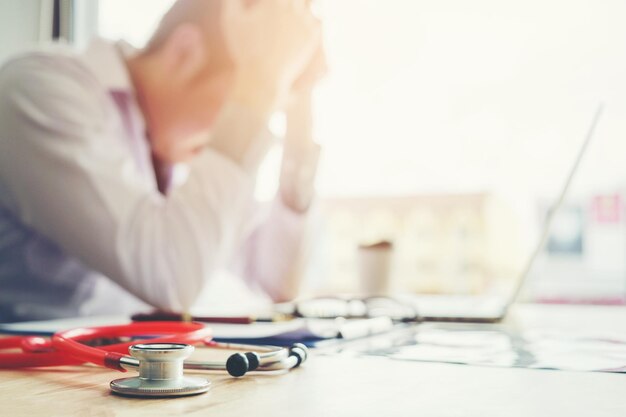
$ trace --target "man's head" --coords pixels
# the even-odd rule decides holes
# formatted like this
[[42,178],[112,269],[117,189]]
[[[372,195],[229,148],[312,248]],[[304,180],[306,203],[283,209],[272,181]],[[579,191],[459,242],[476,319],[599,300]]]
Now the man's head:
[[[298,61],[298,53],[310,60],[312,54],[307,52],[306,42],[311,41],[309,46],[317,46],[315,35],[316,24],[308,8],[308,0],[220,0],[177,0],[163,19],[144,51],[127,62],[147,124],[153,152],[159,157],[169,162],[178,162],[190,159],[208,141],[208,133],[231,90],[236,72],[240,75],[242,67],[246,73],[259,72],[248,79],[261,80],[275,72],[278,77],[283,71],[281,65],[292,66],[291,60]],[[310,88],[323,71],[323,51],[319,48],[308,67],[300,67],[301,77],[285,85],[289,88]],[[237,54],[231,56],[233,36],[238,39],[247,38],[248,44],[239,47]],[[240,82],[246,85],[246,91],[263,89],[263,85]],[[254,59],[235,64],[235,58],[241,59],[242,52]]]
[[220,14],[221,0],[178,0],[164,17],[146,48],[138,55],[128,61],[130,71],[147,124],[153,148],[156,154],[167,155],[169,162],[187,161],[206,139],[206,135],[228,93],[233,73],[233,66],[229,58],[220,27]]

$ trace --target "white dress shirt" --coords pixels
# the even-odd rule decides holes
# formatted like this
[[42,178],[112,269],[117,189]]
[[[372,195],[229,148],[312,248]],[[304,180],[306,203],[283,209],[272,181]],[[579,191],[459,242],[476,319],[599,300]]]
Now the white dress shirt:
[[187,181],[177,186],[165,197],[158,192],[143,120],[119,45],[97,40],[81,55],[63,47],[27,54],[9,61],[0,72],[0,321],[130,312],[148,308],[147,304],[161,308],[182,311],[190,307],[206,282],[218,268],[235,264],[249,282],[255,282],[272,296],[280,299],[283,283],[294,273],[301,248],[306,216],[292,211],[276,199],[264,221],[259,222],[258,208],[253,199],[254,175],[208,147],[190,163]]

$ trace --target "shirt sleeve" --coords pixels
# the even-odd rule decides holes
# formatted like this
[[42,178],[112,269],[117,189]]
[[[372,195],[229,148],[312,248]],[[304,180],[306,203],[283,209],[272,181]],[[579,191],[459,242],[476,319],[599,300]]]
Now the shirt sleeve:
[[288,301],[296,295],[305,269],[309,253],[310,209],[305,212],[297,212],[285,205],[281,198],[277,198],[267,206],[258,208],[257,211],[263,212],[263,221],[255,228],[245,241],[235,264],[236,272],[243,276],[250,285],[258,287],[271,297],[276,302]]
[[231,250],[241,232],[241,224],[251,204],[254,179],[232,161],[207,148],[191,163],[188,180],[165,198],[139,174],[128,150],[119,145],[110,127],[111,107],[106,94],[87,70],[70,58],[56,58],[52,64],[45,59],[25,58],[9,64],[0,74],[0,180],[3,191],[0,201],[16,214],[22,222],[55,242],[69,254],[75,256],[90,267],[104,274],[141,299],[159,308],[184,310],[193,303],[205,281]]
[[286,149],[283,157],[278,195],[270,205],[257,211],[266,212],[259,215],[263,220],[253,231],[243,246],[242,258],[237,265],[244,270],[239,272],[252,284],[258,286],[275,301],[288,301],[296,296],[310,256],[312,212],[316,211],[312,205],[316,169],[318,164],[320,148],[316,143],[309,147],[298,149]]

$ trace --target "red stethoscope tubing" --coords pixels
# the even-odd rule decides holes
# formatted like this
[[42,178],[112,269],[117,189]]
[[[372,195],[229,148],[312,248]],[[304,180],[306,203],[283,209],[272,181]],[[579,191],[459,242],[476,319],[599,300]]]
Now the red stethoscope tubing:
[[[21,352],[8,353],[4,352],[0,353],[0,369],[7,369],[72,365],[76,365],[81,364],[81,362],[60,352],[52,350],[50,341],[41,337],[27,336],[15,336],[11,337],[0,338],[0,350],[21,350]],[[109,348],[115,345],[110,345]],[[32,345],[38,346],[36,348]]]
[[[120,365],[120,358],[127,356],[129,346],[139,343],[177,343],[194,344],[211,339],[211,331],[201,323],[173,322],[139,322],[123,325],[73,329],[56,333],[50,340],[39,337],[16,337],[0,338],[0,350],[13,349],[22,349],[21,353],[0,353],[0,368],[44,367],[48,366],[77,365],[87,362],[121,371],[126,371]],[[122,337],[138,337],[140,336],[146,339],[97,347],[88,346],[79,342],[86,342],[96,339],[112,339]]]

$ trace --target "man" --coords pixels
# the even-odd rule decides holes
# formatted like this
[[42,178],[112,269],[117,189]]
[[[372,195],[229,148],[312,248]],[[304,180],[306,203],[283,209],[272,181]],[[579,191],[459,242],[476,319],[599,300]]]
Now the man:
[[[81,55],[61,48],[28,54],[8,62],[0,73],[0,311],[0,321],[8,321],[132,311],[150,306],[183,312],[190,307],[211,275],[220,267],[235,264],[247,279],[253,280],[275,300],[287,299],[295,295],[305,221],[310,201],[317,149],[310,137],[308,116],[311,86],[319,74],[314,63],[319,61],[320,27],[304,0],[265,0],[252,3],[244,0],[177,0],[144,50],[131,52],[126,45],[96,41]],[[255,223],[256,212],[252,195],[256,171],[272,140],[264,131],[271,114],[291,98],[286,110],[288,123],[279,195],[264,224]],[[188,179],[177,185],[174,165],[188,163]]]

